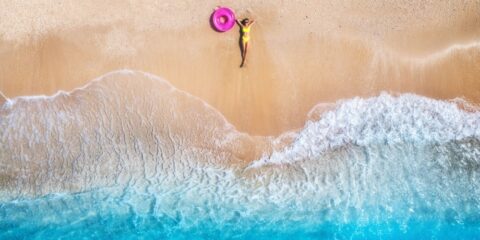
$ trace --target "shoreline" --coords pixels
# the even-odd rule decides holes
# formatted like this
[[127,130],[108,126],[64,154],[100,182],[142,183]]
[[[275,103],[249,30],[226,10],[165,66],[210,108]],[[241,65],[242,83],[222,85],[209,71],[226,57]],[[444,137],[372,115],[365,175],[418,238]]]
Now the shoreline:
[[[147,11],[146,5],[132,5],[132,11],[118,12],[112,20],[96,15],[101,9],[92,2],[86,1],[85,5],[94,4],[89,8],[75,4],[67,6],[53,5],[38,6],[0,25],[0,91],[10,98],[17,96],[41,94],[51,95],[60,90],[71,91],[108,72],[126,68],[152,73],[165,79],[177,88],[187,92],[205,101],[220,112],[240,131],[255,135],[278,135],[286,131],[303,127],[309,111],[319,103],[331,103],[341,99],[375,96],[382,92],[412,93],[436,99],[453,99],[459,97],[473,103],[480,103],[480,69],[476,63],[480,61],[480,19],[474,11],[459,3],[457,12],[440,4],[426,4],[412,9],[404,7],[422,3],[402,1],[387,7],[368,1],[351,5],[312,3],[298,4],[287,2],[274,7],[270,2],[259,3],[227,1],[223,4],[237,10],[238,16],[250,16],[258,20],[252,31],[252,38],[245,68],[238,68],[241,60],[238,44],[239,37],[237,28],[221,34],[211,30],[208,19],[215,2],[183,4],[167,1],[157,9]],[[403,14],[416,16],[421,13],[428,13],[420,18],[422,24],[411,24],[412,18],[404,18]],[[124,3],[116,2],[106,12],[125,8]],[[41,15],[45,10],[50,6],[52,15]],[[42,0],[46,3],[56,3],[56,0]],[[144,11],[144,17],[135,14]],[[17,4],[11,1],[11,9]],[[173,11],[178,15],[166,14]]]

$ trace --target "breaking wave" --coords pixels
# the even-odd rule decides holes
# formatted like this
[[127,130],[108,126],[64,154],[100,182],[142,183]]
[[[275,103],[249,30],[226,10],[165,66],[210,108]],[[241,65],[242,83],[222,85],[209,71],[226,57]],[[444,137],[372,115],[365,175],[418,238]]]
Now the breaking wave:
[[352,145],[359,146],[367,146],[375,144],[395,145],[404,144],[445,144],[452,141],[459,141],[471,138],[480,139],[480,112],[476,111],[476,107],[467,103],[460,99],[450,102],[435,100],[411,94],[403,94],[399,96],[393,96],[385,93],[380,96],[366,99],[358,98],[340,101],[335,109],[326,113],[318,120],[308,121],[306,125],[295,138],[294,143],[281,151],[274,152],[271,156],[263,158],[253,163],[253,166],[276,163],[290,163],[297,160],[315,158],[328,150]]
[[349,238],[385,237],[389,238],[454,236],[459,239],[477,236],[480,230],[480,113],[476,107],[461,100],[441,101],[410,94],[394,95],[386,94],[366,99],[358,98],[340,101],[328,111],[320,113],[323,105],[313,109],[304,128],[278,137],[255,137],[238,131],[217,111],[199,99],[174,88],[165,81],[146,73],[124,70],[105,75],[83,88],[49,97],[23,97],[7,100],[0,108],[0,218],[1,238],[29,238],[81,236],[99,237],[132,236],[178,238],[250,238],[254,237]]

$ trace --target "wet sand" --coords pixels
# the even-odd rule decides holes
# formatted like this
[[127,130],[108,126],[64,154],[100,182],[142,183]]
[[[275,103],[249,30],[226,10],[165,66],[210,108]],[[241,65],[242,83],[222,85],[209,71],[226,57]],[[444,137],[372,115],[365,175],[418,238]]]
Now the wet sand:
[[94,1],[53,1],[41,0],[36,2],[22,1],[6,1],[0,12],[0,91],[10,98],[23,95],[53,94],[59,90],[69,91],[84,85],[93,79],[108,72],[123,68],[136,69],[163,77],[176,87],[204,100],[222,113],[237,129],[256,135],[276,135],[302,126],[311,108],[319,103],[358,96],[373,96],[383,91],[396,92],[411,92],[439,99],[462,97],[472,102],[480,103],[480,14],[480,6],[473,1],[455,2],[444,1],[434,2],[401,1],[393,3],[385,1],[340,1],[333,3],[325,1],[289,2],[263,1],[225,1],[221,3],[235,9],[239,17],[248,16],[258,20],[253,30],[246,68],[239,68],[240,56],[238,27],[222,35],[212,30],[208,21],[212,10],[218,3],[214,1],[144,1],[134,4],[127,1],[108,1],[101,3]]

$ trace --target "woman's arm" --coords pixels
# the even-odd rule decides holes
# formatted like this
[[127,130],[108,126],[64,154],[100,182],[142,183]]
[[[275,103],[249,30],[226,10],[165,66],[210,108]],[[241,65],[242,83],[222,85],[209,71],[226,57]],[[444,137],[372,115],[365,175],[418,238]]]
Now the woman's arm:
[[236,23],[241,27],[243,26],[239,20],[237,19],[235,19]]

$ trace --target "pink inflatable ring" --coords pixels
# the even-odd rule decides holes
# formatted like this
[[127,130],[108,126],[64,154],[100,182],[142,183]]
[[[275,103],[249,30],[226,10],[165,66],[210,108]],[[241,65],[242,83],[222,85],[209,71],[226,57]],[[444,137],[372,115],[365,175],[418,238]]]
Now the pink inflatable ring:
[[235,17],[234,12],[230,8],[224,7],[220,7],[215,10],[211,16],[211,23],[215,30],[219,31],[220,32],[225,32],[231,29],[235,24]]

